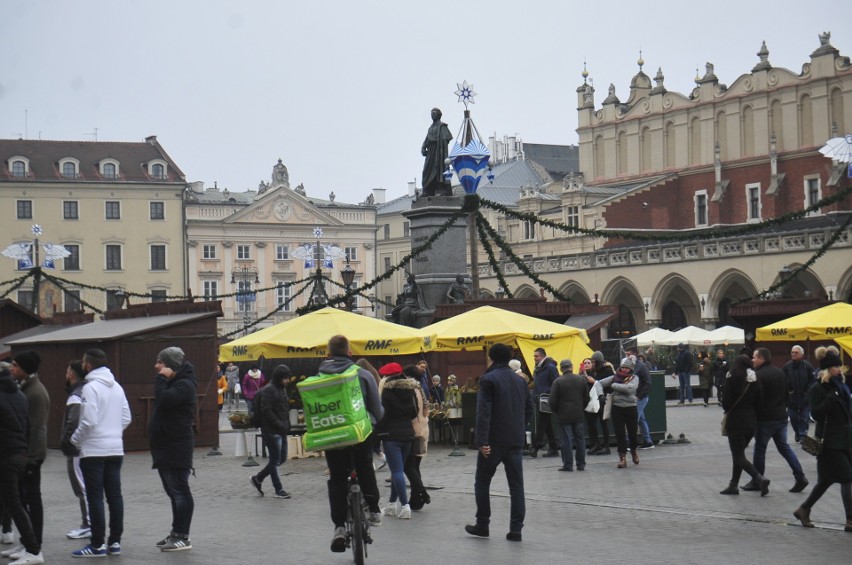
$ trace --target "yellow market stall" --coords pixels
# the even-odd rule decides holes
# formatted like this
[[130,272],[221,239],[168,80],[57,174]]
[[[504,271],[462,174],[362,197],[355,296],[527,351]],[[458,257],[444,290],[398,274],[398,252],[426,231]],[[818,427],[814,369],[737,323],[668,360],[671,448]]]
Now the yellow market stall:
[[794,316],[757,329],[756,336],[756,341],[803,341],[808,340],[815,341],[834,340],[840,337],[852,336],[852,305],[842,302],[838,302],[833,304]]
[[261,330],[220,346],[219,355],[220,362],[240,362],[257,360],[262,356],[266,358],[323,358],[327,356],[327,342],[333,335],[344,334],[349,340],[353,356],[403,355],[420,353],[431,350],[433,335],[423,331],[333,308],[324,308]]
[[571,359],[577,369],[583,359],[592,355],[592,350],[586,345],[588,338],[584,330],[536,318],[490,306],[483,306],[430,325],[420,330],[427,340],[434,336],[434,351],[457,351],[482,348],[486,350],[495,343],[501,343],[519,348],[528,367],[535,367],[533,353],[536,348],[541,347],[545,349],[548,355],[558,362],[563,359]]
[[838,338],[834,339],[846,353],[850,357],[852,357],[852,335]]

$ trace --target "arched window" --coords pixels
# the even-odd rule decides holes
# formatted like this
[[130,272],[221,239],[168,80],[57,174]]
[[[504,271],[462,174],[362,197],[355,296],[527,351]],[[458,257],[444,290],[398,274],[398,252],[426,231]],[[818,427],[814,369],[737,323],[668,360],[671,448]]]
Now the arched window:
[[742,156],[749,156],[754,155],[754,120],[752,106],[745,106],[742,111],[741,135],[742,151]]
[[627,144],[627,136],[626,132],[622,131],[618,134],[617,143],[618,147],[617,172],[619,175],[626,174],[628,169],[627,164],[628,157]]
[[111,163],[107,163],[103,165],[103,176],[106,178],[112,179],[116,178],[116,168],[115,164]]
[[784,150],[783,137],[784,139],[783,130],[783,120],[781,103],[778,99],[771,101],[770,110],[771,133],[775,133],[776,146],[776,150],[780,152]]
[[165,173],[164,175],[165,167],[161,164],[157,163],[152,165],[151,170],[151,176],[156,179],[165,179]]
[[670,121],[666,124],[665,131],[665,149],[666,147],[665,155],[666,159],[665,168],[672,168],[676,166],[676,145],[675,128],[674,123]]
[[836,130],[836,132],[831,134],[832,137],[839,136],[844,136],[847,131],[845,126],[843,98],[842,93],[840,88],[834,88],[831,92],[830,99],[831,109],[831,124],[832,130]]
[[643,172],[651,170],[652,156],[651,135],[649,127],[643,127],[641,134],[641,169]]
[[660,327],[664,329],[673,330],[677,330],[688,325],[686,316],[684,311],[680,305],[673,301],[666,303],[662,311],[662,317]]
[[626,338],[636,335],[636,326],[634,317],[629,307],[624,304],[619,304],[618,316],[611,321],[608,326],[608,335],[609,339]]
[[595,160],[594,164],[595,176],[597,178],[604,178],[606,169],[605,164],[605,156],[603,136],[596,136],[594,144],[594,152]]
[[62,176],[68,178],[74,178],[77,176],[76,171],[76,165],[72,162],[65,162],[62,166]]
[[801,97],[799,105],[799,139],[801,147],[811,146],[814,144],[813,129],[813,114],[811,97],[806,94]]
[[16,160],[11,163],[11,173],[13,177],[22,177],[26,176],[26,164],[24,161]]
[[716,119],[716,134],[715,139],[720,148],[720,159],[724,161],[728,159],[729,155],[728,153],[727,130],[727,118],[725,112],[718,112]]
[[690,153],[689,158],[690,165],[697,165],[701,163],[701,122],[699,118],[695,116],[690,123],[690,140],[689,149]]

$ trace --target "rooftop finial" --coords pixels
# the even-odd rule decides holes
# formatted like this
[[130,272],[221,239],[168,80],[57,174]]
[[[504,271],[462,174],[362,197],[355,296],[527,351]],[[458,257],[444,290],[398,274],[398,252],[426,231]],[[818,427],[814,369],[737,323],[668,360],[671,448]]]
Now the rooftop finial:
[[640,47],[639,58],[637,61],[637,63],[639,67],[639,71],[642,72],[642,68],[644,64],[644,60],[642,56],[642,51]]
[[584,84],[586,84],[589,74],[586,67],[586,62],[584,59],[584,67],[582,73],[581,73],[584,80]]

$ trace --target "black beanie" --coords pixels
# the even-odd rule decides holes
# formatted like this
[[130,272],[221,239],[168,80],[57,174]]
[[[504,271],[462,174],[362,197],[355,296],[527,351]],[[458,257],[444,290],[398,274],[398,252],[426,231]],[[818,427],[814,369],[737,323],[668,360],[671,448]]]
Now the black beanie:
[[825,355],[820,361],[819,365],[820,369],[824,370],[833,367],[838,367],[842,366],[842,362],[839,356],[831,351],[826,351]]
[[29,375],[37,372],[40,364],[41,358],[37,352],[33,350],[26,350],[13,357],[13,361],[25,372]]

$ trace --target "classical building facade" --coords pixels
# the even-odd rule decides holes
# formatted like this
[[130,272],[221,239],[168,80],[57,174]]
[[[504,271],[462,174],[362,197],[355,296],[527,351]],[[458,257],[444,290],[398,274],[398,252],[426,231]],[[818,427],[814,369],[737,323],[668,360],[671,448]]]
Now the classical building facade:
[[[328,297],[342,294],[342,271],[347,261],[355,272],[354,285],[371,280],[376,276],[376,209],[372,195],[362,204],[337,203],[332,192],[326,200],[308,196],[302,184],[291,190],[287,168],[280,159],[273,169],[271,182],[261,182],[257,190],[237,193],[215,187],[205,189],[202,182],[191,183],[185,194],[188,281],[193,294],[215,300],[222,295],[224,317],[219,320],[220,335],[236,335],[249,324],[252,332],[295,316],[298,308],[307,304],[312,295],[312,288],[298,293],[307,283],[302,281],[316,273],[317,259],[324,274],[337,283],[324,282],[322,286]],[[373,316],[373,291],[365,297],[358,297],[354,305],[357,310]],[[238,291],[245,291],[243,296],[228,296]],[[323,266],[325,259],[332,261]]]
[[[23,140],[0,140],[0,190],[3,196],[0,247],[34,242],[33,224],[41,225],[40,243],[61,244],[72,254],[55,262],[55,268],[44,271],[71,282],[59,288],[47,283],[40,285],[39,314],[49,316],[55,312],[80,310],[81,301],[103,310],[121,307],[126,301],[121,291],[132,291],[147,296],[130,298],[134,301],[159,301],[168,295],[183,294],[186,289],[182,197],[186,183],[184,174],[152,135],[139,143]],[[26,274],[14,260],[0,256],[0,281],[7,281]],[[34,297],[31,278],[8,297],[30,308]],[[45,250],[39,246],[39,264],[45,258]],[[29,260],[36,263],[35,251],[31,251]],[[8,286],[0,289],[0,293],[10,290]]]

